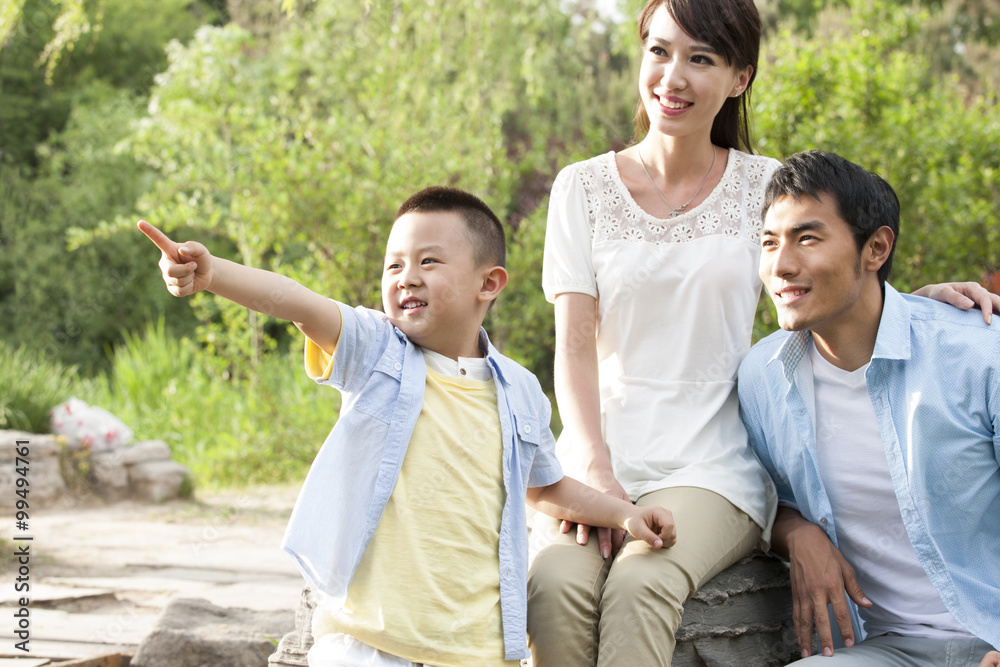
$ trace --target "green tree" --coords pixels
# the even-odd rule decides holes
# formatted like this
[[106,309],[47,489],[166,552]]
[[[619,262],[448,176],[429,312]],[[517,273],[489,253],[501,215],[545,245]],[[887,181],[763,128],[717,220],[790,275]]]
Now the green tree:
[[107,364],[106,348],[120,341],[122,329],[137,328],[154,312],[171,310],[171,324],[193,326],[188,311],[136,275],[148,276],[148,252],[139,239],[123,237],[68,253],[66,233],[68,227],[93,228],[100,220],[133,210],[135,200],[151,183],[151,172],[114,148],[145,108],[145,97],[154,75],[167,61],[162,47],[172,37],[188,37],[198,24],[214,15],[208,5],[170,0],[101,0],[103,31],[79,35],[72,52],[67,51],[49,84],[38,59],[60,23],[57,2],[26,0],[14,31],[0,49],[0,266],[0,317],[6,325],[0,336],[14,345],[25,344],[55,360],[75,364],[88,373]]

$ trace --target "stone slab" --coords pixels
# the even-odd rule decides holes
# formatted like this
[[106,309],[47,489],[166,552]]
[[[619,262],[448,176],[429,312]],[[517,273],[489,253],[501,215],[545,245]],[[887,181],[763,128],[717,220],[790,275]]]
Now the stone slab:
[[[31,609],[31,632],[30,645],[34,653],[38,643],[44,641],[73,642],[91,645],[112,646],[123,645],[136,647],[155,625],[158,610],[142,609],[123,602],[118,611],[108,610],[102,613],[74,613],[61,610]],[[0,627],[0,640],[4,645],[13,643],[14,636],[10,628]],[[8,619],[13,612],[13,607],[0,607],[0,616]]]
[[[45,604],[57,604],[64,601],[87,598],[104,597],[114,592],[109,588],[57,584],[53,585],[41,582],[39,583],[31,583],[30,596],[32,605]],[[11,606],[26,594],[16,592],[12,588],[2,587],[0,591],[0,606]]]
[[165,461],[171,459],[171,451],[167,443],[161,440],[148,440],[134,443],[131,445],[113,450],[123,465],[129,466],[144,462],[155,461]]
[[264,665],[274,646],[270,638],[279,638],[294,627],[294,614],[291,610],[275,611],[259,611],[236,608],[221,608],[202,599],[179,598],[174,600],[165,608],[154,629],[143,641],[132,662],[134,667],[200,667],[207,664],[216,667],[244,667],[248,665]]

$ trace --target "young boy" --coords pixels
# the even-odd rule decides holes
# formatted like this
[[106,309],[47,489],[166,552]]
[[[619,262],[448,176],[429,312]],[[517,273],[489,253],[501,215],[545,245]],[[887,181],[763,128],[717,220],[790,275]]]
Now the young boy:
[[527,539],[524,499],[539,510],[567,520],[625,529],[656,547],[675,543],[671,514],[661,508],[639,508],[562,476],[549,427],[550,406],[533,375],[495,350],[481,326],[490,305],[507,284],[503,227],[488,206],[472,195],[452,188],[427,188],[402,204],[388,238],[382,282],[383,313],[336,303],[283,276],[215,258],[199,243],[176,244],[144,220],[138,226],[162,251],[160,266],[170,293],[182,297],[205,289],[252,309],[294,322],[306,337],[306,368],[317,382],[333,385],[343,393],[341,415],[313,464],[290,520],[284,546],[323,599],[313,619],[316,644],[310,653],[310,665],[397,665],[478,666],[509,665],[528,656],[525,638]]

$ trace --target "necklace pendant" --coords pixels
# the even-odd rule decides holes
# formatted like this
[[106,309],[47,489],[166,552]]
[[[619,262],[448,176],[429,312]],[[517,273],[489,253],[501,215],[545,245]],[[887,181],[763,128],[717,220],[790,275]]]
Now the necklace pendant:
[[669,217],[672,219],[677,217],[678,213],[678,210],[673,210],[675,211],[672,211]]

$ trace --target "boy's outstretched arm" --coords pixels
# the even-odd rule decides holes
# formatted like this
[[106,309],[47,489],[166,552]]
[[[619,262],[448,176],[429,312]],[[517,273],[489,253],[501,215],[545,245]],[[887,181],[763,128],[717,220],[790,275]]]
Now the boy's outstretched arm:
[[341,316],[339,308],[335,302],[312,291],[291,279],[276,273],[249,267],[211,255],[206,247],[196,242],[176,243],[147,221],[139,221],[138,228],[162,251],[159,266],[168,289],[173,296],[187,296],[202,291],[209,291],[255,311],[293,322],[307,337],[329,354],[333,354],[339,338],[341,327]]
[[659,506],[639,507],[627,501],[600,492],[572,478],[565,477],[551,485],[543,487],[532,487],[527,490],[527,502],[535,509],[556,518],[578,523],[626,530],[634,537],[645,541],[655,548],[672,546],[676,540],[676,528],[670,511]]

